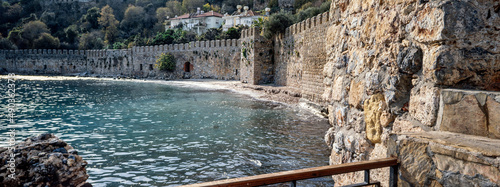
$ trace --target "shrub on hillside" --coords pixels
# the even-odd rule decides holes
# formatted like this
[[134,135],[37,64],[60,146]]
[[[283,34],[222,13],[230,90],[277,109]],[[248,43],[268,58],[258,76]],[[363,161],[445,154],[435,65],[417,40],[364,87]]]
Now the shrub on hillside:
[[47,33],[42,33],[39,38],[34,41],[33,44],[35,49],[58,49],[60,45],[60,43],[59,39]]
[[294,22],[292,18],[293,16],[288,12],[281,11],[279,12],[271,15],[267,21],[265,21],[264,26],[264,31],[263,33],[265,38],[270,39],[277,33],[284,33],[286,28],[292,25]]
[[158,59],[156,61],[155,67],[159,69],[159,70],[166,71],[174,71],[175,69],[176,64],[175,62],[175,58],[172,54],[168,53],[167,54],[163,53],[162,53]]

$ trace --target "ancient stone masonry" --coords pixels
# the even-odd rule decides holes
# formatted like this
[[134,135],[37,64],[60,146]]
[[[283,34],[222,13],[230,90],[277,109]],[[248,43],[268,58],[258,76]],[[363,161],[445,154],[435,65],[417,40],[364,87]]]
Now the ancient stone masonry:
[[264,39],[260,34],[260,29],[254,28],[250,28],[252,29],[243,30],[241,39],[241,59],[240,63],[241,71],[240,80],[247,83],[252,84],[259,84],[274,83],[274,78],[273,55],[272,41]]
[[[0,67],[4,68],[9,72],[29,74],[77,75],[83,76],[87,75],[132,77],[141,78],[173,79],[180,78],[201,78],[230,79],[232,80],[239,79],[238,72],[240,56],[240,49],[239,40],[227,40],[205,41],[182,44],[154,46],[139,46],[123,50],[58,50],[48,49],[4,50],[0,51]],[[159,71],[155,66],[156,60],[162,53],[170,53],[174,55],[176,59],[176,69],[172,72]],[[190,67],[186,70],[186,64]]]
[[327,12],[308,19],[293,25],[286,29],[285,33],[275,37],[274,48],[274,58],[275,84],[278,85],[291,87],[301,91],[302,96],[307,99],[319,103],[324,104],[323,94],[324,90],[322,71],[326,62],[326,40],[327,28],[331,23]]
[[[324,90],[319,89],[327,106],[332,127],[324,138],[332,149],[331,164],[337,164],[397,155],[400,160],[399,184],[405,186],[500,186],[500,150],[499,129],[498,125],[500,85],[500,2],[493,0],[459,0],[425,1],[407,0],[385,1],[340,0],[332,2],[330,13],[331,24],[327,29],[325,46],[326,56],[322,75],[324,79]],[[333,176],[339,185],[362,181],[362,173]],[[371,177],[387,184],[388,168]]]

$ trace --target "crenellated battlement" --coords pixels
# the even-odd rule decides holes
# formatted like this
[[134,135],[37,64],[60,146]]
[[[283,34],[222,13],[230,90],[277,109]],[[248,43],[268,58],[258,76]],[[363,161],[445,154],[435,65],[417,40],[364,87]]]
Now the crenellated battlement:
[[[58,49],[32,49],[10,50],[0,50],[0,67],[5,68],[9,72],[28,74],[85,75],[114,76],[123,76],[159,78],[171,77],[168,79],[173,79],[182,78],[186,76],[198,78],[238,79],[239,53],[240,41],[237,39],[226,39],[224,40],[198,41],[188,43],[150,46],[137,46],[127,49],[76,50]],[[170,53],[174,55],[178,63],[175,72],[169,73],[158,70],[155,65],[158,58],[161,53]],[[187,71],[184,65],[188,62],[193,66]]]
[[260,29],[255,27],[247,29],[245,29],[241,31],[241,39],[249,38],[254,37],[257,35],[260,35]]
[[179,44],[172,44],[149,46],[135,46],[129,49],[119,49],[117,50],[113,49],[91,50],[78,50],[56,49],[31,49],[9,50],[0,50],[0,54],[7,55],[9,54],[14,55],[69,55],[95,57],[104,57],[119,53],[122,54],[126,54],[132,52],[138,54],[145,54],[149,53],[154,54],[160,52],[178,51],[189,50],[206,50],[216,48],[236,48],[240,46],[238,39],[227,39],[223,40],[199,41],[194,42]]
[[290,36],[294,34],[298,34],[304,31],[306,31],[312,28],[326,24],[330,23],[329,16],[329,12],[324,12],[326,13],[318,14],[318,15],[311,18],[309,18],[301,22],[292,25],[285,30],[285,38]]
[[150,46],[134,46],[134,47],[130,49],[133,53],[142,53],[140,54],[148,53],[167,52],[171,51],[196,50],[206,50],[216,48],[234,48],[239,47],[239,40],[235,39],[227,39],[223,40],[219,40],[201,41],[197,41],[188,43],[178,44],[170,44]]

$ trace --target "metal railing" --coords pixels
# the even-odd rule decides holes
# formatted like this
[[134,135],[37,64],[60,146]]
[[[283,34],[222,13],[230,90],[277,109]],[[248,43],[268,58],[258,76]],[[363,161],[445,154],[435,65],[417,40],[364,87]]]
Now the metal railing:
[[343,164],[318,167],[295,170],[260,175],[216,181],[186,185],[182,187],[194,187],[231,186],[257,186],[274,184],[278,183],[291,182],[291,186],[296,186],[296,181],[301,180],[347,173],[359,171],[364,171],[364,182],[347,186],[351,187],[364,186],[380,186],[380,182],[370,182],[370,170],[385,167],[390,167],[390,172],[389,187],[397,187],[398,165],[398,160],[395,158],[384,158],[375,160],[356,162]]

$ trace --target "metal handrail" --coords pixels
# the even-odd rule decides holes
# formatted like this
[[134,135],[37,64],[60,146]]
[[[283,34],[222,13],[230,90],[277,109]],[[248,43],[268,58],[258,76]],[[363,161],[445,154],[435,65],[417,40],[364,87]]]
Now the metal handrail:
[[360,171],[365,171],[365,178],[363,183],[356,184],[348,186],[354,186],[375,185],[380,184],[379,182],[373,183],[370,182],[370,170],[385,167],[390,167],[390,173],[389,186],[393,187],[397,186],[398,166],[398,162],[397,158],[385,158],[381,159],[357,162],[326,166],[287,171],[253,176],[229,179],[209,182],[186,185],[182,187],[193,187],[232,186],[258,186],[265,185],[288,182],[292,182],[292,186],[295,186],[297,180],[301,180],[321,177]]

